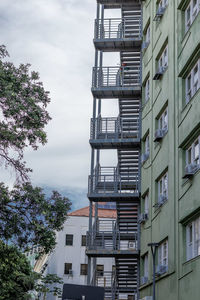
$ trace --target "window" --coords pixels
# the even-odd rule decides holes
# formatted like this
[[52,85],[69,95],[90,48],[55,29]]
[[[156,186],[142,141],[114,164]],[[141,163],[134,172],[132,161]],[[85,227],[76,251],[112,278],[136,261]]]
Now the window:
[[82,235],[81,246],[86,246],[86,235]]
[[147,102],[149,100],[150,96],[150,79],[148,78],[145,83],[145,102]]
[[159,9],[164,8],[167,6],[168,2],[168,0],[160,0],[158,3],[158,7]]
[[186,151],[186,165],[193,164],[198,165],[196,166],[200,166],[200,135],[194,142]]
[[150,43],[150,24],[149,24],[146,30],[145,37],[145,41],[147,45]]
[[167,45],[161,55],[158,61],[158,63],[159,69],[164,68],[164,69],[167,68],[168,64],[168,45]]
[[73,235],[71,234],[66,234],[66,245],[68,246],[72,246],[73,244]]
[[163,266],[168,266],[168,240],[166,240],[160,244],[158,248],[158,265]]
[[81,264],[80,267],[80,275],[87,275],[88,271],[88,265],[86,264]]
[[144,143],[145,149],[144,149],[146,154],[149,154],[149,135],[147,135],[144,141]]
[[143,274],[144,272],[144,277],[148,278],[148,253],[146,253],[143,258],[143,263],[144,269],[143,272],[144,270]]
[[166,130],[167,132],[168,128],[168,108],[166,108],[158,120],[158,128],[161,129]]
[[158,182],[158,200],[159,202],[161,197],[162,198],[168,199],[168,173],[165,173]]
[[64,274],[70,274],[72,271],[72,263],[65,263],[64,266]]
[[96,267],[97,275],[99,276],[103,276],[104,274],[104,265],[97,265]]
[[199,217],[186,226],[186,238],[187,256],[187,260],[189,260],[199,255],[200,255],[200,217]]
[[185,11],[185,31],[187,32],[193,22],[200,10],[200,0],[191,0]]
[[189,74],[186,79],[186,103],[188,103],[193,96],[198,90],[200,87],[200,58]]
[[144,211],[147,215],[148,214],[149,208],[149,193],[147,193],[144,198]]

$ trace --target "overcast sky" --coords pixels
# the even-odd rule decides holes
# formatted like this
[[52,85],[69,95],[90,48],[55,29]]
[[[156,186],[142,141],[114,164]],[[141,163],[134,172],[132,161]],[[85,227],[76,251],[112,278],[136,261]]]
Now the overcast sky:
[[[20,63],[31,63],[33,70],[39,71],[41,79],[46,90],[50,91],[51,103],[48,108],[51,115],[52,119],[46,129],[48,133],[48,145],[40,147],[38,151],[27,150],[26,157],[27,164],[35,170],[32,176],[33,183],[42,185],[78,188],[83,188],[87,189],[87,178],[89,173],[90,163],[89,130],[89,124],[92,113],[92,96],[90,91],[91,83],[91,73],[94,60],[94,50],[92,41],[94,29],[93,26],[96,10],[96,0],[0,0],[0,43],[6,45],[10,55],[10,59],[17,65]],[[107,60],[110,60],[110,53]]]

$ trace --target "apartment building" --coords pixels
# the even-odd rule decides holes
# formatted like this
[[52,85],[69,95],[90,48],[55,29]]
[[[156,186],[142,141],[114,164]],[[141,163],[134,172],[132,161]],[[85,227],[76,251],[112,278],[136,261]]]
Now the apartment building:
[[199,159],[200,151],[200,0],[172,0],[151,1],[145,0],[143,4],[143,29],[142,86],[142,167],[141,174],[142,178],[141,193],[141,214],[140,219],[141,229],[140,297],[142,299],[153,295],[153,263],[151,249],[148,244],[155,243],[156,258],[155,262],[156,274],[155,287],[156,299],[185,300],[189,298],[193,300],[199,299],[200,289],[198,279],[200,275],[200,199],[198,191],[200,180],[200,163]]

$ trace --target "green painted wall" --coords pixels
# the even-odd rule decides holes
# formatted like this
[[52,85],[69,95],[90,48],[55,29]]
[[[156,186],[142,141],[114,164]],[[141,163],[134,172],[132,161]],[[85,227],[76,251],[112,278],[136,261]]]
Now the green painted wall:
[[[184,78],[187,74],[187,70],[195,58],[200,57],[200,12],[188,32],[184,34],[184,5],[187,5],[188,1],[170,0],[164,15],[160,21],[153,21],[157,8],[155,0],[146,0],[143,4],[143,29],[150,20],[151,36],[151,41],[143,56],[143,82],[150,73],[150,100],[145,104],[143,98],[142,125],[143,137],[148,130],[150,134],[150,156],[142,168],[142,195],[149,189],[149,219],[141,227],[141,257],[149,250],[149,280],[147,284],[140,287],[140,298],[152,295],[152,257],[147,244],[151,242],[159,242],[168,237],[169,249],[169,263],[168,272],[157,279],[156,284],[157,300],[200,300],[200,256],[186,263],[185,228],[185,223],[179,223],[195,212],[200,210],[200,195],[199,191],[200,181],[200,172],[196,173],[192,180],[182,179],[185,165],[185,155],[184,146],[192,136],[192,132],[200,134],[200,89],[186,106],[184,97],[185,87],[185,82]],[[160,144],[153,142],[156,125],[156,117],[168,102],[168,132]],[[153,207],[157,200],[157,191],[156,180],[167,167],[168,171],[168,201],[159,209]],[[169,65],[161,80],[153,81],[153,77],[156,72],[156,60],[163,46],[168,39]]]

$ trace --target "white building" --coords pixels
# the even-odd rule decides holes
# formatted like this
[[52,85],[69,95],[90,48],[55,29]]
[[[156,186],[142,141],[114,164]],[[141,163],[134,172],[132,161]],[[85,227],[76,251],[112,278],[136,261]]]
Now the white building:
[[[80,284],[87,285],[87,257],[85,253],[86,239],[86,232],[88,231],[89,213],[89,206],[70,213],[66,222],[65,222],[63,230],[57,233],[57,243],[56,247],[51,255],[49,256],[45,273],[57,274],[58,276],[62,278],[64,283]],[[101,273],[102,271],[102,283],[97,285],[106,285],[106,278],[103,274],[112,271],[115,263],[114,258],[97,258],[97,271]],[[115,221],[116,217],[116,212],[114,208],[107,209],[105,205],[98,209],[98,218],[105,221],[110,220]],[[54,300],[58,298],[52,295],[48,295],[47,300]]]

